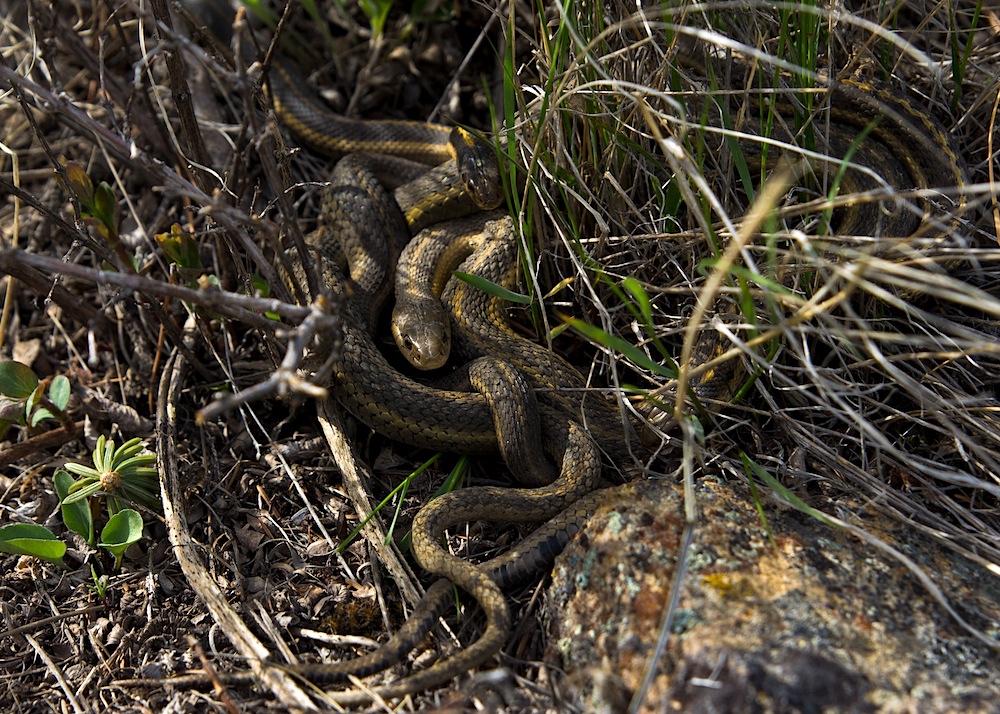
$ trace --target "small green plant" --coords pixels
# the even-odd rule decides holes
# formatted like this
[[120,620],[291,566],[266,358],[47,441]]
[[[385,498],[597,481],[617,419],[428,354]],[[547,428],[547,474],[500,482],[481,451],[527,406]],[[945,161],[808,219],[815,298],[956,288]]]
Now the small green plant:
[[66,421],[64,411],[70,398],[70,382],[65,376],[59,375],[48,381],[41,381],[30,368],[18,362],[3,360],[0,364],[0,438],[4,435],[11,425],[16,423],[32,430],[46,420]]
[[93,565],[91,565],[91,571],[92,585],[90,586],[98,597],[103,601],[107,599],[107,575],[99,575]]
[[[115,569],[119,569],[125,550],[142,537],[143,521],[139,511],[122,506],[121,498],[156,509],[159,504],[154,454],[141,454],[143,442],[135,437],[116,449],[114,441],[101,435],[92,456],[93,466],[71,463],[56,472],[53,481],[60,500],[61,515],[67,528],[78,534],[91,546],[103,548],[111,553],[115,561]],[[35,556],[63,568],[67,567],[63,559],[67,546],[45,527],[32,524],[13,524],[0,529],[0,552]],[[106,499],[110,516],[97,541],[95,535],[95,513],[99,513],[102,496]],[[92,568],[96,590],[103,598],[104,586]],[[81,477],[75,481],[71,473]]]
[[62,500],[63,507],[103,494],[107,496],[109,512],[113,515],[123,510],[119,498],[127,499],[151,508],[157,508],[159,504],[159,494],[156,480],[155,455],[138,453],[144,448],[141,439],[134,438],[116,448],[113,440],[107,439],[101,434],[92,455],[93,467],[75,463],[66,463],[66,470],[81,477],[70,485],[67,494]]
[[393,0],[359,0],[358,4],[362,11],[369,20],[370,30],[374,39],[379,39],[383,34],[389,13],[393,5]]
[[193,272],[197,278],[205,271],[202,263],[198,244],[190,232],[185,231],[179,224],[173,223],[169,232],[160,233],[155,236],[157,242],[167,258],[182,271]]
[[79,202],[84,221],[96,228],[98,234],[110,243],[117,243],[119,238],[120,218],[120,208],[110,185],[103,181],[95,186],[83,167],[75,162],[66,162],[65,167],[70,187]]
[[101,540],[98,545],[111,553],[115,559],[115,569],[120,568],[125,549],[142,538],[143,521],[141,515],[133,509],[123,509],[110,518],[102,531]]
[[[205,290],[212,289],[221,289],[221,283],[217,275],[208,272],[201,259],[198,241],[192,233],[184,230],[179,224],[174,223],[168,232],[159,233],[154,236],[165,257],[170,261],[172,268],[188,287]],[[266,298],[271,296],[271,287],[263,276],[253,272],[251,276],[251,285],[247,292],[253,296]],[[280,316],[272,312],[263,312],[265,316],[273,320],[281,320]],[[217,313],[211,313],[214,317]]]
[[980,22],[982,18],[983,0],[978,0],[971,14],[971,18],[964,22],[959,22],[959,15],[953,10],[949,12],[950,40],[954,85],[952,95],[951,110],[956,113],[959,108],[959,103],[962,98],[962,90],[970,59],[975,43],[974,37],[980,29]]
[[[391,542],[393,533],[400,513],[400,508],[412,482],[439,460],[441,454],[437,453],[412,472],[379,503],[340,544],[334,552],[338,554],[343,553],[368,523],[374,517],[393,500],[397,500],[397,506],[387,530],[386,539],[387,543]],[[445,493],[461,488],[462,482],[469,465],[469,459],[463,456],[457,461],[446,480],[432,496],[431,500]],[[410,546],[410,536],[408,532],[401,540],[399,545],[405,552]]]
[[83,221],[91,226],[105,243],[113,248],[124,265],[135,268],[134,260],[120,240],[121,208],[112,188],[107,182],[103,181],[95,185],[83,167],[75,162],[69,161],[64,165],[68,188],[78,200]]
[[94,542],[94,531],[92,514],[89,503],[83,500],[78,500],[69,504],[65,502],[75,481],[67,471],[59,469],[55,474],[54,481],[57,494],[60,500],[61,514],[65,525],[72,531],[80,535],[91,546]]

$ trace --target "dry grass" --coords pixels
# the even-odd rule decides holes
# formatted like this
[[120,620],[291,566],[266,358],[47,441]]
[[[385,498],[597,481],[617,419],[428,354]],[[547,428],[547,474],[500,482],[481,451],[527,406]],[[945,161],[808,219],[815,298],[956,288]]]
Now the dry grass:
[[[393,14],[384,41],[370,41],[363,15],[330,11],[336,38],[318,54],[337,57],[332,73],[344,107],[424,116],[438,104],[456,121],[488,129],[488,109],[494,104],[514,167],[512,202],[534,259],[527,264],[538,298],[567,277],[572,285],[539,301],[534,323],[560,350],[586,366],[595,351],[576,336],[558,333],[559,314],[574,314],[637,347],[647,359],[598,346],[594,387],[612,387],[626,409],[660,424],[665,459],[643,465],[651,475],[676,467],[691,479],[710,469],[741,478],[744,454],[800,497],[844,504],[832,515],[863,530],[864,522],[848,503],[875,507],[1000,576],[1000,361],[997,233],[990,189],[998,162],[994,145],[1000,17],[984,13],[972,31],[974,3],[960,3],[952,14],[930,3],[911,2],[890,22],[873,7],[838,15],[793,5],[794,34],[772,3],[717,3],[633,16],[634,6],[601,3],[601,15],[562,15],[556,3],[535,14],[517,3],[514,18],[473,10],[451,25],[422,21],[407,29]],[[19,92],[0,98],[1,140],[19,159],[0,164],[4,244],[0,267],[29,286],[8,295],[7,351],[44,374],[68,374],[75,384],[74,418],[87,432],[151,437],[158,392],[176,348],[191,366],[176,402],[176,463],[185,518],[216,587],[239,607],[254,637],[305,638],[322,617],[336,633],[377,634],[396,614],[398,594],[382,582],[363,544],[332,554],[357,513],[317,442],[308,394],[286,402],[267,398],[280,388],[308,389],[294,380],[266,381],[284,357],[294,367],[305,332],[283,333],[261,313],[280,309],[288,324],[299,324],[308,311],[249,294],[256,274],[289,303],[272,267],[284,244],[301,238],[315,214],[310,183],[324,177],[320,163],[289,151],[251,93],[252,77],[129,8],[62,7],[57,17],[12,1],[4,17],[0,88],[17,72]],[[720,150],[719,112],[703,99],[709,86],[737,120],[746,88],[731,81],[750,58],[764,74],[802,64],[878,79],[886,68],[948,130],[970,169],[964,209],[937,239],[911,243],[902,262],[857,241],[817,238],[816,211],[804,215],[802,191],[748,192],[732,149]],[[36,564],[4,555],[5,710],[45,710],[66,697],[78,712],[103,706],[199,709],[204,695],[186,692],[145,697],[110,684],[131,672],[149,675],[195,666],[185,635],[194,634],[221,660],[233,652],[212,627],[155,523],[143,555],[109,579],[110,610],[96,614],[85,568],[62,578]],[[746,378],[735,403],[709,401],[703,444],[689,420],[671,431],[638,397],[651,393],[672,405],[678,385],[648,363],[666,364],[661,348],[697,379],[687,360],[703,330],[718,331]],[[74,442],[19,458],[5,471],[2,521],[58,522],[50,478],[55,465],[87,452]],[[52,176],[63,156],[113,186],[123,214],[120,246],[100,240]],[[360,435],[359,448],[378,464],[371,492],[383,494],[416,463],[414,454]],[[175,222],[197,239],[203,270],[171,269],[154,239]],[[240,392],[261,383],[263,392],[197,428],[193,415],[221,387]],[[699,52],[713,47],[721,74],[713,81],[675,59],[695,42]],[[487,555],[512,535],[503,531],[463,543],[468,552]],[[517,706],[529,711],[549,704],[547,694],[523,686]],[[489,40],[464,63],[469,41],[485,25]],[[537,638],[525,637],[516,658],[539,658]],[[281,707],[238,691],[245,710]],[[404,507],[408,514],[435,487],[424,482]],[[649,306],[623,290],[626,277],[641,285]],[[186,107],[175,79],[186,78],[194,106]],[[966,62],[951,62],[955,44],[972,47]],[[544,666],[522,669],[529,680],[545,682]],[[212,274],[224,293],[192,281]],[[321,643],[320,656],[351,656]],[[124,256],[136,258],[141,275],[131,275]],[[815,18],[815,44],[801,22]],[[491,78],[492,97],[481,89],[480,74]]]
[[[557,203],[563,211],[544,210],[561,241],[572,250],[589,246],[612,281],[634,276],[649,290],[654,334],[642,334],[650,358],[658,358],[651,340],[675,341],[686,328],[693,304],[743,316],[741,325],[712,325],[708,315],[704,329],[721,329],[756,378],[743,401],[720,417],[719,441],[749,452],[774,472],[790,478],[831,478],[932,531],[952,522],[946,541],[980,562],[996,564],[997,441],[995,368],[997,357],[996,239],[989,208],[987,148],[981,144],[992,118],[987,110],[992,56],[972,59],[951,132],[972,173],[966,206],[955,219],[940,215],[945,234],[905,245],[903,262],[848,238],[815,238],[815,214],[803,219],[800,193],[782,191],[763,231],[756,231],[730,156],[717,151],[698,157],[698,143],[714,130],[691,108],[704,80],[678,71],[674,93],[654,90],[667,80],[671,46],[662,33],[699,38],[723,48],[781,66],[773,51],[777,22],[761,9],[749,27],[719,29],[682,13],[642,20],[626,16],[577,57],[546,101],[556,110],[524,134],[543,137],[545,174],[557,176],[585,166],[590,175],[572,183],[580,199],[565,191]],[[895,68],[925,100],[928,111],[948,122],[945,67],[922,67],[916,60],[945,46],[952,34],[935,26],[933,13],[912,46],[901,33],[876,35],[852,16],[839,18],[822,50],[834,68],[859,66],[872,73],[877,54],[856,49],[893,41],[900,56]],[[592,309],[611,333],[628,336],[636,322],[611,298]],[[643,375],[654,390],[664,385],[640,365],[618,363],[618,374]],[[580,295],[607,293],[589,271],[576,276],[593,282]],[[806,473],[785,473],[793,445]],[[764,432],[785,442],[760,449]],[[589,141],[601,126],[607,143]],[[708,19],[728,6],[708,5]]]

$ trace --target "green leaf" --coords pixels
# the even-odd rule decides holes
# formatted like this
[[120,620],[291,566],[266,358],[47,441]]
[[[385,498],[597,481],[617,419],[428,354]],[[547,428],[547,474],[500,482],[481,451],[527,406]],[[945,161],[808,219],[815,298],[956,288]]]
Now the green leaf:
[[125,477],[131,475],[154,475],[157,473],[156,469],[149,466],[156,463],[156,456],[153,454],[139,454],[116,464],[115,469]]
[[92,454],[92,462],[96,471],[100,473],[111,469],[111,461],[114,448],[114,444],[113,440],[108,440],[104,433],[98,436],[94,450]]
[[54,534],[45,527],[32,524],[14,524],[0,528],[0,551],[14,554],[34,556],[52,563],[66,569],[63,557],[66,551],[66,544],[58,540]]
[[25,423],[30,422],[32,415],[42,396],[42,389],[39,384],[30,394],[25,401],[24,405]]
[[156,480],[148,477],[134,478],[124,479],[117,492],[122,496],[130,500],[156,510],[160,510],[161,505],[159,488]]
[[279,16],[261,0],[243,0],[243,4],[269,27],[273,28],[278,24]]
[[107,577],[103,575],[99,577],[93,564],[90,567],[92,579],[92,588],[101,600],[105,600],[107,595]]
[[106,500],[109,516],[115,516],[126,508],[118,498],[109,495]]
[[130,545],[141,539],[142,535],[143,521],[141,515],[133,509],[124,509],[110,519],[102,531],[100,546],[109,548],[124,545]]
[[761,466],[741,451],[740,456],[748,476],[758,478],[794,507],[828,526],[838,526],[827,515],[807,504]]
[[132,544],[141,539],[142,535],[143,521],[141,515],[133,509],[125,509],[110,518],[101,535],[101,541],[98,545],[110,551],[115,556],[115,569],[119,568],[125,550]]
[[633,277],[629,276],[623,281],[622,286],[632,297],[640,309],[643,319],[644,326],[652,323],[651,308],[651,304],[648,295],[640,282]]
[[[468,456],[461,456],[456,462],[449,473],[446,479],[430,498],[428,502],[436,499],[443,495],[462,488],[465,476],[468,472],[471,461]],[[400,549],[408,553],[412,546],[412,531],[409,531],[402,539],[399,544]],[[395,525],[395,516],[393,522]]]
[[[263,298],[271,297],[271,291],[269,283],[261,275],[254,273],[251,277],[251,283],[255,296]],[[273,312],[265,311],[264,316],[272,320],[281,320],[280,316]]]
[[256,273],[251,276],[251,284],[256,296],[264,298],[270,297],[271,295],[270,285],[264,277]]
[[[73,483],[69,490],[67,497],[63,499],[62,504],[67,505],[83,501],[101,491],[101,486],[99,478],[95,479],[90,477],[87,477]],[[70,464],[66,464],[68,471]]]
[[152,484],[153,488],[158,488],[159,476],[159,470],[155,467],[142,466],[142,467],[131,467],[126,478],[122,479],[131,483],[148,484]]
[[530,304],[531,300],[530,297],[519,293],[513,292],[491,281],[484,278],[459,271],[455,271],[454,275],[470,285],[486,293],[508,301],[520,304]]
[[544,299],[549,299],[556,295],[569,285],[573,283],[575,279],[572,275],[561,280],[551,289],[545,294]]
[[115,470],[121,471],[123,463],[143,450],[144,444],[140,438],[133,438],[125,443],[113,452],[111,460],[111,467]]
[[388,16],[390,10],[393,4],[393,0],[359,0],[358,5],[369,20],[370,29],[373,37],[377,38],[382,35]]
[[63,375],[59,375],[52,379],[48,394],[49,399],[56,408],[61,411],[65,410],[68,404],[71,392],[69,380]]
[[334,553],[339,555],[350,545],[371,519],[375,517],[388,503],[397,498],[402,499],[413,480],[423,473],[441,457],[440,453],[433,456],[406,477],[378,504],[372,510],[346,538],[339,544]]
[[[728,271],[730,275],[743,278],[749,282],[757,284],[769,293],[795,298],[795,293],[783,285],[760,274],[747,269],[743,266],[731,265]],[[717,266],[719,260],[715,258],[707,258],[699,261],[696,269],[700,275],[708,275],[709,271]]]
[[33,427],[38,425],[42,421],[55,418],[55,414],[45,407],[40,407],[32,413],[28,424]]
[[61,503],[61,514],[65,525],[85,539],[88,544],[94,545],[94,533],[92,513],[88,503],[83,500],[67,503],[65,501],[75,481],[67,471],[60,469],[55,473],[54,478],[55,487]]
[[671,365],[664,365],[650,359],[643,351],[619,337],[609,334],[603,330],[577,318],[569,318],[565,321],[570,327],[595,343],[618,352],[638,366],[660,376],[672,379],[677,376],[676,371]]
[[2,361],[0,365],[0,394],[17,399],[27,399],[38,385],[38,378],[30,368],[18,362],[10,361]]
[[83,167],[79,164],[71,161],[65,164],[66,175],[70,184],[70,189],[76,196],[84,210],[88,212],[92,212],[94,187],[90,178]]
[[470,460],[468,456],[461,456],[458,460],[446,479],[434,494],[432,495],[431,500],[450,492],[457,490],[461,488],[463,479],[469,468]]
[[155,238],[168,259],[180,268],[199,271],[203,270],[198,244],[191,234],[183,230],[179,224],[173,223],[169,233],[156,234]]
[[98,471],[91,466],[73,462],[67,462],[65,465],[66,470],[81,477],[98,479],[100,475]]
[[94,195],[94,216],[106,227],[108,231],[113,237],[117,237],[118,233],[118,218],[119,212],[117,200],[111,187],[107,182],[102,181],[98,186]]

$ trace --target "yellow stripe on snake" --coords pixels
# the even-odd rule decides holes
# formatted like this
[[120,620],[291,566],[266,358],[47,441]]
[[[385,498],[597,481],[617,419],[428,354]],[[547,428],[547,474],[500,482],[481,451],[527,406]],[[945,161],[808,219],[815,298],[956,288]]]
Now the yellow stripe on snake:
[[[359,122],[340,118],[318,105],[288,68],[279,64],[271,69],[269,90],[281,120],[308,145],[338,155],[352,151],[393,153],[441,166],[391,195],[377,178],[369,160],[351,154],[337,163],[323,201],[325,231],[316,246],[326,291],[348,298],[342,345],[334,360],[331,390],[345,408],[374,431],[409,445],[470,455],[501,453],[521,488],[471,488],[446,495],[422,508],[413,525],[414,554],[423,568],[439,576],[414,616],[378,651],[353,661],[296,666],[291,670],[318,683],[371,674],[398,662],[418,643],[446,607],[452,582],[471,594],[487,613],[483,636],[457,654],[373,693],[387,699],[438,686],[478,665],[500,649],[509,634],[510,614],[501,589],[547,568],[599,499],[600,447],[615,461],[627,458],[631,443],[630,424],[604,399],[587,390],[586,379],[564,359],[517,336],[507,323],[503,302],[446,276],[462,257],[463,270],[507,286],[516,282],[518,244],[512,219],[501,213],[481,213],[425,229],[404,253],[397,297],[414,291],[429,309],[407,326],[405,314],[396,324],[397,340],[414,353],[419,367],[437,367],[450,352],[446,337],[417,334],[412,325],[454,330],[454,351],[470,362],[460,370],[461,388],[442,389],[416,381],[391,367],[370,333],[412,228],[422,227],[440,208],[470,192],[479,197],[475,207],[462,202],[462,212],[498,204],[500,194],[480,180],[485,164],[480,152],[462,175],[450,145],[460,158],[475,144],[469,133],[417,122]],[[829,85],[829,118],[816,129],[826,137],[822,150],[869,170],[847,170],[841,182],[842,191],[861,192],[890,187],[902,192],[964,186],[966,179],[963,165],[941,128],[911,103],[880,86],[848,81]],[[891,200],[854,204],[834,215],[837,231],[899,240],[940,229],[937,206],[922,198],[917,213]],[[470,520],[548,523],[509,553],[477,567],[451,555],[440,546],[445,529]],[[351,286],[334,259],[334,254],[346,256]]]

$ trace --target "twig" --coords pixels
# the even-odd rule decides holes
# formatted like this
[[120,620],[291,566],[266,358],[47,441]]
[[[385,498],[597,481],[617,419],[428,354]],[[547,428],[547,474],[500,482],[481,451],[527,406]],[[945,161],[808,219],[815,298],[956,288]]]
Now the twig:
[[270,312],[294,321],[304,320],[310,313],[309,307],[291,305],[275,298],[258,298],[212,288],[196,290],[137,275],[95,269],[20,250],[0,249],[0,272],[12,274],[24,266],[55,275],[64,275],[79,278],[101,285],[116,285],[148,295],[169,296],[203,307],[251,326],[273,331],[282,325],[257,313]]
[[214,177],[204,168],[210,164],[200,127],[194,112],[184,64],[181,55],[163,35],[161,27],[174,31],[165,0],[151,0],[151,11],[157,21],[156,28],[156,36],[162,48],[172,95],[183,134],[187,144],[187,151],[194,160],[188,162],[188,167],[200,188],[208,193],[211,189],[211,183]]
[[315,707],[310,700],[288,675],[279,669],[263,664],[270,654],[262,642],[253,634],[208,573],[191,536],[183,509],[184,499],[177,448],[178,410],[182,402],[185,367],[183,360],[175,354],[167,363],[161,381],[157,403],[157,453],[160,459],[161,494],[168,535],[179,563],[191,587],[237,650],[245,657],[254,673],[264,685],[270,688],[276,698],[288,706],[296,707],[304,711],[314,711]]
[[[0,451],[0,469],[5,468],[11,464],[39,451],[55,449],[78,438],[82,432],[82,426],[79,422],[69,421],[58,428],[32,437],[22,442],[15,444],[4,450]],[[0,639],[5,635],[0,634]]]
[[[307,348],[317,334],[331,341],[330,357],[335,356],[339,350],[339,305],[321,297],[313,306],[309,314],[294,332],[289,340],[286,355],[279,366],[266,381],[234,394],[229,395],[200,410],[196,416],[197,423],[202,424],[244,404],[250,403],[274,395],[282,396],[291,390],[320,400],[328,395],[326,389],[301,378],[296,374]],[[322,377],[326,370],[322,369],[317,372]]]
[[87,710],[76,696],[73,688],[66,679],[63,672],[49,655],[42,645],[31,634],[25,634],[25,638],[31,645],[39,658],[43,661],[50,672],[56,680],[73,709],[76,714],[87,714]]
[[39,619],[20,627],[12,628],[0,633],[0,640],[7,638],[25,634],[34,630],[40,629],[54,623],[82,615],[86,615],[108,610],[105,605],[97,605],[61,613],[48,617]]
[[133,142],[129,142],[99,123],[63,97],[57,95],[15,72],[0,61],[0,78],[21,91],[30,93],[42,107],[84,135],[90,135],[113,155],[146,175],[154,185],[162,186],[165,193],[188,197],[203,208],[204,212],[218,221],[220,225],[239,240],[240,246],[253,261],[257,269],[281,298],[287,297],[287,291],[278,274],[246,229],[250,228],[255,233],[273,228],[268,222],[257,220],[232,206],[213,198],[155,158],[147,154]]

